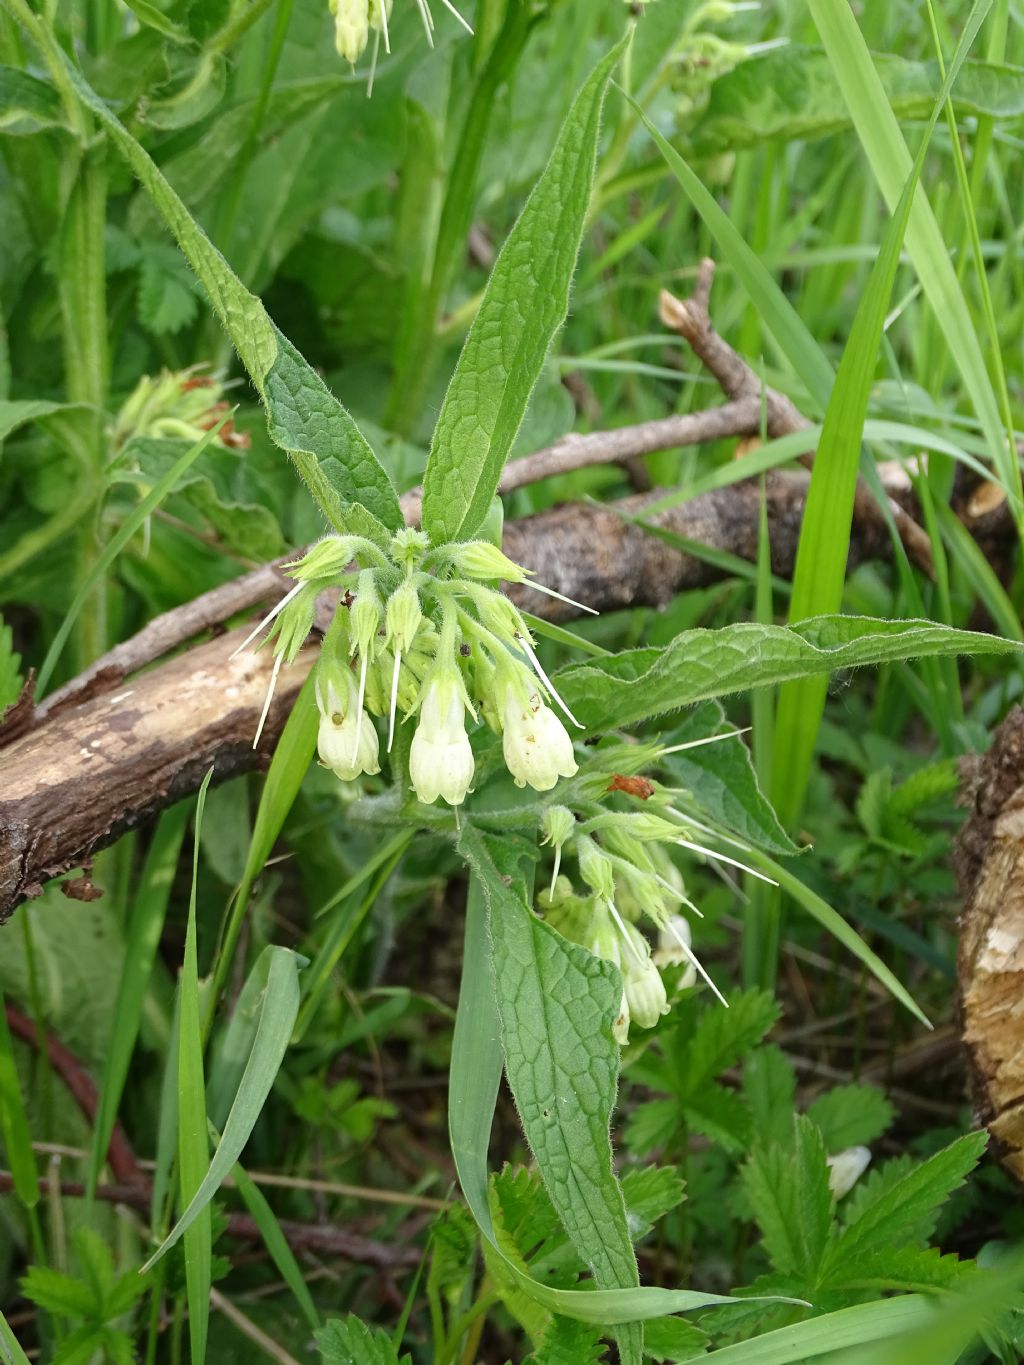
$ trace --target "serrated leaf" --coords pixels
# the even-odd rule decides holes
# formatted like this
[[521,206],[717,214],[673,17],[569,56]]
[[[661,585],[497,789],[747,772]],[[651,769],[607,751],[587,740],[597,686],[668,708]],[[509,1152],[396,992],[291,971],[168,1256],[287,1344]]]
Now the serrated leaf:
[[332,1320],[314,1334],[322,1365],[406,1365],[412,1358],[407,1355],[400,1358],[388,1335],[381,1328],[371,1328],[352,1313],[346,1318]]
[[820,1282],[820,1289],[829,1289],[922,1292],[951,1288],[978,1274],[974,1263],[962,1261],[954,1254],[943,1255],[937,1248],[922,1249],[910,1246],[889,1245],[877,1250],[869,1250],[837,1263]]
[[697,805],[715,822],[726,826],[747,841],[786,857],[799,851],[781,825],[770,803],[760,790],[748,747],[738,732],[727,720],[719,703],[707,700],[687,712],[664,742],[670,745],[689,743],[696,739],[733,732],[734,737],[674,754],[664,760],[664,765],[679,783],[688,787]]
[[817,1284],[819,1267],[827,1246],[832,1222],[832,1201],[825,1150],[818,1128],[804,1116],[796,1116],[791,1144],[755,1148],[741,1172],[743,1186],[763,1236],[764,1245],[776,1270],[785,1275],[793,1275],[809,1286]]
[[885,1132],[892,1122],[894,1113],[893,1107],[884,1094],[873,1086],[851,1084],[837,1087],[817,1098],[807,1109],[807,1114],[819,1128],[827,1151],[832,1154],[853,1146],[870,1144]]
[[742,1083],[744,1094],[750,1107],[754,1128],[762,1145],[786,1142],[790,1136],[795,1105],[795,1072],[785,1053],[774,1045],[760,1047],[749,1054],[744,1062]]
[[621,1182],[628,1215],[630,1230],[634,1242],[647,1234],[658,1220],[669,1210],[681,1203],[685,1196],[685,1182],[674,1167],[650,1165],[641,1168],[635,1167],[624,1172]]
[[[639,1279],[621,1188],[613,1172],[609,1127],[617,1086],[619,1053],[610,1031],[621,1002],[621,980],[611,964],[586,952],[535,917],[521,899],[509,892],[494,862],[492,847],[502,844],[467,825],[459,846],[484,879],[493,898],[490,918],[497,1003],[501,1019],[506,1071],[524,1130],[551,1200],[573,1243],[601,1289],[638,1287]],[[642,1330],[632,1324],[618,1333],[624,1358],[639,1360]]]
[[96,1316],[97,1304],[93,1291],[79,1279],[48,1267],[31,1265],[19,1283],[22,1293],[35,1304],[47,1312],[93,1322]]
[[140,263],[138,301],[140,319],[145,327],[157,336],[173,333],[192,322],[197,312],[198,304],[192,280],[181,256],[170,247],[162,248],[150,246],[143,255]]
[[891,1182],[865,1182],[859,1198],[848,1211],[846,1224],[829,1254],[825,1273],[832,1276],[845,1260],[866,1254],[881,1244],[901,1245],[930,1234],[941,1205],[961,1186],[982,1155],[988,1136],[982,1132],[966,1135]]
[[708,1007],[702,1011],[684,1055],[683,1071],[687,1098],[696,1095],[707,1080],[720,1074],[738,1061],[758,1043],[779,1017],[780,1007],[770,992],[756,989],[730,994],[728,1010]]
[[592,660],[560,670],[555,680],[561,695],[584,726],[591,731],[629,726],[701,700],[835,670],[914,658],[961,654],[979,655],[1013,653],[1021,648],[1012,641],[917,620],[889,621],[862,617],[826,616],[784,627],[742,622],[716,630],[683,631],[668,647],[629,650],[608,659]]
[[644,1345],[645,1355],[658,1362],[680,1362],[698,1358],[704,1355],[709,1344],[708,1336],[694,1325],[679,1317],[667,1317],[654,1320],[646,1324]]
[[600,1329],[573,1319],[555,1316],[552,1320],[535,1352],[525,1359],[524,1365],[595,1365],[606,1358],[606,1349],[602,1343]]
[[353,419],[311,367],[273,324],[261,301],[248,291],[191,215],[186,206],[146,152],[86,82],[77,68],[43,29],[32,30],[52,58],[64,65],[77,98],[98,118],[151,197],[199,279],[266,406],[270,435],[290,456],[325,515],[336,529],[369,536],[382,545],[404,522],[394,486]]
[[602,106],[608,82],[623,50],[621,42],[599,63],[581,89],[563,125],[549,161],[500,252],[446,394],[434,433],[423,484],[423,526],[436,543],[470,538],[483,522],[554,336],[566,316],[573,272],[590,202]]

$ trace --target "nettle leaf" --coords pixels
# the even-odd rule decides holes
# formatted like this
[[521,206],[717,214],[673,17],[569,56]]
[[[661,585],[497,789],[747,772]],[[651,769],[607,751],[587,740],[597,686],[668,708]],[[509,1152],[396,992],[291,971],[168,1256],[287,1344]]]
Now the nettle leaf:
[[350,1313],[347,1318],[331,1320],[314,1334],[322,1365],[407,1365],[412,1360],[410,1355],[399,1356],[387,1333],[379,1328],[372,1328]]
[[777,1272],[798,1277],[809,1287],[817,1283],[819,1267],[829,1241],[833,1206],[825,1148],[819,1130],[806,1116],[796,1116],[790,1144],[755,1148],[741,1172],[743,1186],[763,1236],[764,1245]]
[[770,803],[760,790],[748,747],[734,726],[728,721],[719,703],[708,700],[688,711],[667,737],[665,743],[673,745],[733,732],[734,737],[672,755],[664,760],[664,765],[679,783],[689,788],[695,801],[712,820],[731,829],[749,842],[781,855],[791,855],[799,851],[781,825]]
[[524,1365],[595,1365],[606,1358],[606,1348],[601,1341],[601,1329],[569,1318],[555,1316],[552,1320],[535,1352],[525,1359]]
[[71,1276],[44,1266],[31,1266],[20,1281],[20,1288],[25,1297],[47,1312],[75,1319],[84,1319],[91,1324],[95,1321],[98,1306],[92,1289],[81,1281]]
[[390,533],[404,524],[395,487],[351,416],[294,347],[273,324],[261,301],[251,294],[192,217],[190,211],[143,148],[101,100],[62,51],[54,46],[53,57],[65,64],[72,87],[81,101],[98,119],[146,189],[208,295],[212,305],[265,404],[271,438],[289,454],[326,517],[336,529],[367,536],[385,545]]
[[741,1150],[750,1138],[751,1112],[743,1097],[714,1080],[754,1048],[778,1017],[778,1006],[770,993],[756,989],[729,996],[729,1010],[716,1006],[700,1008],[694,999],[678,1002],[651,1049],[633,1064],[630,1072],[634,1081],[668,1093],[671,1098],[654,1100],[640,1106],[629,1116],[627,1143],[633,1151],[645,1152],[670,1142],[683,1123],[733,1151]]
[[600,62],[581,89],[563,125],[548,162],[499,255],[453,375],[434,432],[423,485],[423,526],[436,543],[470,538],[483,522],[553,339],[567,313],[571,281],[590,203],[602,107],[608,82],[623,50],[621,42]]
[[827,1152],[834,1154],[852,1146],[868,1145],[886,1131],[893,1121],[894,1108],[880,1090],[868,1085],[851,1084],[837,1087],[816,1099],[807,1109],[807,1113],[820,1130]]
[[176,332],[193,321],[198,309],[195,281],[180,253],[166,243],[147,244],[139,265],[138,305],[140,320],[149,331],[159,336]]
[[667,1317],[654,1320],[646,1324],[644,1345],[645,1355],[658,1362],[680,1362],[703,1357],[710,1343],[707,1334],[684,1319],[677,1317]]
[[747,1056],[744,1063],[742,1083],[744,1094],[750,1107],[754,1127],[762,1144],[785,1143],[791,1134],[793,1113],[795,1109],[795,1072],[786,1054],[777,1046],[769,1045],[757,1048]]
[[1020,651],[1019,644],[999,637],[955,629],[922,620],[890,621],[864,617],[825,616],[784,627],[745,622],[715,630],[686,631],[665,648],[642,648],[561,669],[556,680],[561,695],[580,721],[591,731],[632,725],[697,701],[846,668],[915,658],[957,654],[999,654]]
[[674,1167],[650,1165],[627,1170],[622,1177],[622,1188],[626,1204],[632,1239],[637,1241],[648,1233],[662,1216],[685,1199],[685,1182]]
[[832,1275],[844,1261],[867,1254],[879,1246],[902,1245],[928,1237],[932,1232],[941,1206],[964,1182],[979,1160],[987,1144],[987,1134],[980,1132],[965,1135],[924,1162],[891,1178],[865,1181],[848,1205],[846,1224],[829,1255],[825,1273]]
[[834,1264],[819,1285],[824,1290],[860,1290],[922,1292],[951,1288],[978,1274],[973,1262],[960,1260],[955,1254],[944,1255],[936,1248],[923,1249],[910,1246],[895,1246],[890,1244],[877,1250],[867,1251]]

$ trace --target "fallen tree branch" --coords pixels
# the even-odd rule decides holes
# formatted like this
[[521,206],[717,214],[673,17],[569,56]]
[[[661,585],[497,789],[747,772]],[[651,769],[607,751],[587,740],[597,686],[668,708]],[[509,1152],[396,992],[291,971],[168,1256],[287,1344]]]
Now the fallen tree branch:
[[[230,656],[246,632],[239,628],[120,683],[119,689],[65,705],[0,751],[0,922],[46,881],[84,863],[92,853],[196,789],[211,766],[218,781],[266,764],[316,652],[310,647],[282,674],[258,752],[251,748],[273,661],[269,651]],[[707,585],[722,578],[722,570],[694,555],[680,552],[627,519],[661,496],[664,490],[607,506],[562,505],[505,526],[505,548],[514,559],[535,569],[541,582],[601,612],[632,606],[664,606],[679,590]],[[684,538],[752,561],[756,556],[761,495],[759,482],[749,481],[697,497],[652,517],[653,523]],[[793,572],[808,478],[802,470],[770,475],[765,482],[773,571],[783,577]],[[509,591],[516,603],[549,620],[565,620],[574,614],[573,608],[520,585]],[[887,555],[891,546],[884,526],[862,527],[853,545],[853,561]],[[175,633],[191,618],[179,608]],[[209,620],[205,604],[198,619]]]

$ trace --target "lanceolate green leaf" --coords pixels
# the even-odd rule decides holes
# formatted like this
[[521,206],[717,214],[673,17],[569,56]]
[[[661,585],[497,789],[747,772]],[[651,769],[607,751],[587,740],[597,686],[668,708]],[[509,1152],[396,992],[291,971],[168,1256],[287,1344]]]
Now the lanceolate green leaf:
[[936,1310],[931,1301],[921,1295],[906,1295],[894,1299],[858,1305],[771,1332],[747,1341],[713,1351],[704,1359],[724,1365],[790,1365],[819,1357],[847,1347],[882,1341],[898,1333],[925,1326],[935,1320]]
[[489,1207],[487,1179],[487,1150],[502,1068],[501,1024],[495,992],[488,921],[509,911],[509,900],[518,902],[512,912],[522,916],[526,909],[503,879],[509,873],[504,867],[499,873],[478,833],[466,831],[480,862],[480,872],[474,868],[470,880],[462,981],[454,1036],[449,1099],[449,1130],[453,1155],[462,1188],[480,1230],[524,1293],[551,1312],[602,1325],[629,1323],[708,1306],[750,1302],[696,1291],[647,1287],[606,1290],[559,1290],[531,1277],[505,1255],[497,1241]]
[[565,318],[574,268],[591,196],[602,105],[610,75],[622,52],[621,43],[599,63],[582,88],[567,117],[547,165],[499,255],[450,384],[435,430],[424,480],[423,527],[436,542],[470,538],[483,521],[553,338]]
[[934,655],[1007,653],[1020,648],[1014,643],[979,633],[962,631],[925,621],[889,621],[863,617],[821,617],[786,628],[745,622],[715,630],[684,631],[666,648],[643,648],[624,652],[614,657],[570,666],[559,673],[555,682],[566,702],[588,730],[597,731],[631,725],[705,699],[839,669]]
[[[506,1072],[526,1134],[551,1200],[582,1259],[590,1266],[597,1286],[607,1289],[640,1285],[621,1187],[613,1171],[609,1127],[617,1088],[618,1049],[610,1031],[622,999],[620,978],[613,966],[571,943],[534,916],[523,900],[502,882],[511,873],[494,865],[490,839],[468,826],[460,843],[491,896],[492,910],[490,921],[497,1002],[501,1020]],[[636,1328],[623,1332],[619,1344],[625,1358],[639,1360],[643,1334]]]
[[248,291],[190,214],[186,206],[146,152],[85,81],[77,69],[40,26],[32,32],[65,66],[76,97],[97,117],[154,202],[203,285],[218,316],[266,405],[271,436],[292,458],[326,517],[338,529],[367,536],[381,543],[404,523],[395,488],[353,419],[298,352],[275,327],[260,300]]
[[259,1018],[249,1055],[216,1152],[179,1220],[143,1269],[148,1269],[165,1254],[208,1208],[209,1202],[231,1170],[241,1153],[267,1098],[290,1039],[299,1004],[298,968],[302,960],[288,949],[272,946],[265,949],[253,970],[265,981]]

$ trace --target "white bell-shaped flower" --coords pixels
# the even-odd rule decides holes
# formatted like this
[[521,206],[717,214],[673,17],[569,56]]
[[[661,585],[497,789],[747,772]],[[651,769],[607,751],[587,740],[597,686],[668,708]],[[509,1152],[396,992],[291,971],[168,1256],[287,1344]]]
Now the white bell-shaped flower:
[[555,786],[560,776],[569,777],[578,772],[571,739],[558,717],[542,700],[538,692],[508,686],[502,711],[503,749],[506,764],[518,787],[528,785],[538,791],[547,791]]
[[829,1187],[836,1201],[843,1198],[853,1187],[867,1168],[871,1160],[870,1150],[865,1146],[854,1146],[828,1157],[827,1162],[829,1169]]
[[439,671],[427,681],[421,705],[419,722],[411,746],[409,763],[410,779],[420,801],[428,805],[441,796],[449,805],[456,806],[463,802],[472,782],[474,770],[474,758],[465,727],[465,705],[460,678],[452,671]]
[[351,781],[363,773],[374,774],[380,771],[378,736],[370,718],[358,704],[355,684],[346,668],[343,676],[327,681],[325,689],[317,687],[317,700],[321,715],[318,737],[318,752],[321,762],[343,781]]

